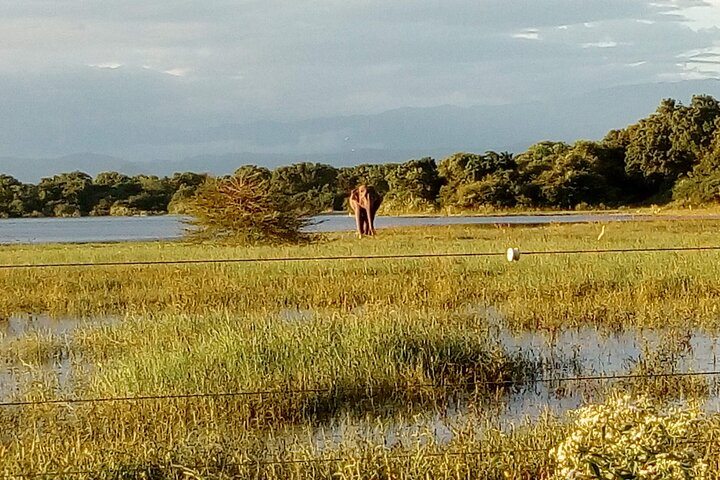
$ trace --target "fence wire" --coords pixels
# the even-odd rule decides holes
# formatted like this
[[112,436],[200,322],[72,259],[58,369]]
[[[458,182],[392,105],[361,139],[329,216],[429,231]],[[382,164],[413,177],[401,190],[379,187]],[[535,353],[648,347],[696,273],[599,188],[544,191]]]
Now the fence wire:
[[[135,261],[76,262],[60,263],[48,263],[0,264],[0,270],[82,267],[150,266],[159,265],[228,264],[292,262],[319,262],[371,260],[442,258],[467,257],[482,257],[505,256],[507,252],[460,252],[456,253],[426,253],[404,254],[368,255],[316,256],[302,257],[264,257],[242,258],[208,259],[186,259]],[[600,254],[650,253],[665,252],[714,251],[720,251],[720,246],[692,246],[690,247],[663,247],[600,249],[548,250],[521,251],[522,256],[559,255]]]
[[[442,258],[506,256],[506,252],[461,252],[457,253],[433,253],[343,256],[226,258],[220,259],[125,261],[18,264],[0,264],[0,270],[82,267],[103,267],[214,264],[246,264],[253,263],[335,261]],[[331,387],[326,388],[287,389],[154,395],[145,395],[118,397],[49,399],[45,400],[0,402],[0,408],[57,404],[68,404],[147,401],[207,398],[211,399],[237,397],[291,395],[314,393],[328,393],[339,389]],[[651,374],[630,374],[600,375],[531,379],[521,385],[530,385],[542,383],[561,383],[587,381],[601,381],[720,376],[720,371],[705,371],[701,372],[674,372]],[[521,256],[650,253],[665,252],[720,251],[720,246],[696,246],[692,247],[673,247],[523,251]],[[224,463],[220,465],[169,465],[178,470],[190,470],[201,471],[221,467],[245,468],[276,465],[338,463],[346,461],[350,458],[323,458],[280,460],[252,460],[236,463]],[[477,457],[503,455],[514,455],[547,452],[545,448],[527,448],[523,449],[459,451],[422,453],[421,457],[473,456]],[[405,388],[452,388],[456,389],[485,386],[512,387],[519,384],[512,380],[477,381],[449,384],[407,384]],[[96,470],[59,470],[51,472],[20,472],[3,474],[3,478],[37,478],[65,476],[97,475],[103,473]],[[418,454],[396,454],[383,457],[390,460],[401,460],[416,457]],[[123,469],[120,473],[139,473],[148,471],[154,467]],[[700,441],[688,441],[683,443],[702,445],[714,444],[712,440]]]
[[[354,390],[363,391],[370,397],[387,394],[382,391],[373,392],[373,387],[358,386],[354,388],[338,387],[291,389],[277,389],[225,392],[208,392],[176,394],[141,395],[135,396],[55,399],[1,402],[0,407],[36,406],[40,405],[59,404],[104,403],[117,402],[137,402],[163,400],[200,399],[205,398],[210,399],[240,397],[268,397],[282,395],[298,395],[312,393],[318,393],[345,392]],[[715,371],[632,374],[598,375],[565,377],[529,378],[524,381],[508,379],[504,380],[470,381],[466,382],[439,384],[422,383],[402,385],[407,389],[417,389],[428,388],[457,390],[483,386],[512,387],[530,386],[542,383],[562,383],[588,381],[600,381],[652,379],[692,377],[703,377],[720,376],[720,369]]]

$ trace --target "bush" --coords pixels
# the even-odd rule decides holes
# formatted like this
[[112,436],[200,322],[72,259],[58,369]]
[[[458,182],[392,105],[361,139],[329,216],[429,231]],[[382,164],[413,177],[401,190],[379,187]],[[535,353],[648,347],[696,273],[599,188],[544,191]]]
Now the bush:
[[437,212],[437,205],[430,201],[421,198],[406,196],[401,196],[391,193],[384,198],[382,205],[381,205],[377,214],[386,215],[415,214],[430,214]]
[[239,171],[236,175],[222,179],[210,178],[200,187],[187,212],[194,218],[189,223],[195,227],[188,233],[197,238],[226,238],[249,244],[262,243],[295,243],[309,239],[309,235],[301,230],[311,223],[311,216],[314,212],[299,206],[290,206],[284,196],[271,193],[269,180],[255,172],[247,171]]
[[550,452],[558,465],[553,479],[681,479],[692,478],[698,480],[706,478],[707,465],[700,459],[687,441],[690,433],[700,414],[698,408],[669,408],[661,412],[648,397],[640,397],[634,400],[628,395],[610,400],[605,404],[588,406],[575,412],[576,418],[571,433],[564,442]]

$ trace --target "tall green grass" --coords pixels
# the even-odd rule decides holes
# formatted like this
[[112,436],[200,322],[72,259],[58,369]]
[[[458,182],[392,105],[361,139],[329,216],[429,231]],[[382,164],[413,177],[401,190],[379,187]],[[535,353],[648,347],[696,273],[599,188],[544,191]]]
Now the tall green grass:
[[[548,478],[555,468],[548,452],[566,437],[568,430],[566,418],[544,415],[534,422],[521,421],[511,430],[499,430],[484,419],[468,415],[462,425],[452,426],[449,434],[438,435],[436,422],[415,418],[395,418],[395,422],[414,423],[413,427],[393,431],[393,420],[379,419],[370,426],[360,428],[340,423],[335,431],[309,427],[263,431],[212,424],[202,429],[187,429],[192,422],[192,409],[188,409],[187,421],[145,428],[142,417],[130,418],[122,411],[123,422],[117,423],[105,416],[96,418],[88,408],[78,412],[54,410],[32,412],[16,422],[17,434],[3,440],[0,473],[16,478],[19,474],[81,478],[189,478],[316,479],[437,478],[467,479]],[[709,466],[709,479],[720,479],[720,418],[714,414],[697,423],[687,437]],[[368,434],[366,427],[380,435]]]
[[[362,412],[374,406],[439,406],[460,393],[483,396],[527,382],[539,375],[542,364],[529,354],[510,353],[490,338],[481,320],[455,319],[428,314],[383,314],[379,311],[352,315],[320,314],[307,318],[226,315],[137,317],[127,319],[119,325],[80,330],[71,341],[66,339],[68,354],[95,368],[78,380],[74,394],[90,398],[232,392],[268,392],[260,395],[241,395],[227,400],[235,406],[229,411],[224,407],[208,413],[208,418],[231,414],[233,421],[255,426],[329,418],[343,411]],[[7,356],[20,359],[26,364],[63,349],[59,339],[54,343],[35,338],[16,341]],[[183,413],[169,409],[158,421],[173,422]],[[143,410],[143,405],[132,405],[132,409]]]
[[481,418],[470,418],[463,425],[454,427],[448,439],[437,436],[435,422],[413,418],[395,418],[394,422],[417,423],[414,427],[401,429],[391,436],[383,434],[393,429],[393,420],[377,420],[368,428],[381,433],[377,436],[367,435],[367,431],[341,422],[334,431],[308,427],[262,431],[211,425],[201,429],[189,430],[186,422],[166,424],[164,429],[143,428],[142,418],[134,418],[136,424],[113,424],[103,418],[78,418],[78,414],[64,415],[48,411],[23,418],[22,424],[33,422],[44,424],[42,429],[25,428],[3,442],[3,454],[0,458],[0,473],[10,477],[21,474],[67,478],[214,478],[291,479],[454,478],[540,478],[552,468],[547,452],[563,438],[565,428],[557,419],[547,417],[533,424],[525,423],[513,430],[504,432],[494,428]]
[[[381,231],[377,237],[358,240],[348,234],[329,235],[312,245],[273,248],[175,242],[97,245],[0,246],[0,263],[35,263],[470,252],[498,251],[497,257],[289,262],[258,264],[220,264],[0,270],[0,313],[43,312],[77,315],[119,314],[120,321],[81,328],[69,336],[43,333],[0,344],[0,354],[28,378],[16,398],[30,400],[219,392],[264,391],[262,395],[164,399],[122,402],[43,404],[0,408],[0,474],[57,472],[75,478],[546,478],[553,469],[546,453],[566,435],[565,419],[546,416],[501,430],[484,409],[486,400],[528,382],[549,368],[531,352],[508,352],[494,339],[495,322],[511,329],[543,329],[551,332],[590,324],[609,330],[638,327],[717,329],[720,312],[720,252],[704,252],[546,256],[525,256],[511,265],[501,255],[510,245],[523,251],[715,245],[718,221],[661,222],[610,224],[598,242],[599,225],[555,225],[540,227],[460,226]],[[659,400],[708,395],[707,382],[668,382],[618,384],[618,388],[653,393]],[[631,372],[665,372],[683,348],[682,338],[655,352],[646,352]],[[712,416],[695,432],[717,479],[720,421]],[[45,362],[69,361],[77,368],[67,385],[41,367]],[[456,423],[447,417],[457,402],[468,406]],[[432,413],[452,426],[441,435]]]
[[126,266],[96,268],[76,267],[30,270],[0,270],[0,312],[49,312],[53,314],[160,313],[264,312],[289,308],[349,311],[363,307],[421,310],[455,309],[468,305],[493,306],[505,315],[513,328],[556,328],[590,324],[603,325],[615,330],[624,326],[691,325],[718,328],[720,296],[720,252],[659,252],[655,253],[523,256],[519,262],[510,264],[501,255],[510,245],[525,251],[569,250],[607,248],[676,247],[715,245],[719,221],[660,221],[610,224],[601,240],[597,241],[598,224],[527,227],[458,226],[382,231],[378,237],[358,240],[347,234],[332,235],[314,245],[272,248],[266,247],[241,248],[218,244],[150,243],[81,246],[63,245],[39,246],[13,246],[0,248],[0,263],[24,263],[283,257],[470,252],[498,252],[496,257],[286,262],[275,263]]

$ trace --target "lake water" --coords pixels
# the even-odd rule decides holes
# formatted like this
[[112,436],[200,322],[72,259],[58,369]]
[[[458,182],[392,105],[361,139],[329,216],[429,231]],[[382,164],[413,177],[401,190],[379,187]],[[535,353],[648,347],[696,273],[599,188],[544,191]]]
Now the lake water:
[[[110,242],[177,239],[182,236],[187,227],[185,223],[186,217],[168,215],[164,216],[130,217],[33,218],[29,219],[0,219],[0,244],[31,243],[65,243]],[[532,224],[598,222],[610,222],[682,218],[663,216],[623,214],[552,214],[544,215],[445,216],[379,216],[376,220],[377,229],[404,226],[467,224]],[[355,227],[354,217],[340,214],[317,215],[316,223],[308,229],[314,232],[354,231]],[[702,217],[720,219],[720,215],[711,215]]]

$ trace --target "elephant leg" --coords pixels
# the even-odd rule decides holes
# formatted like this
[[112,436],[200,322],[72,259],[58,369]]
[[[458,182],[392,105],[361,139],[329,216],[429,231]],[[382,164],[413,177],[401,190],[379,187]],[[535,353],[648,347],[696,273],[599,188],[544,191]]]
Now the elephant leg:
[[375,230],[374,224],[375,214],[375,209],[370,208],[372,209],[368,212],[369,222],[368,220],[369,225],[369,229],[370,235],[375,235],[376,231]]
[[365,235],[369,235],[369,222],[367,210],[363,209],[361,212],[361,234]]
[[359,237],[362,236],[363,231],[362,216],[362,210],[359,206],[359,205],[354,208],[354,209],[357,233]]

